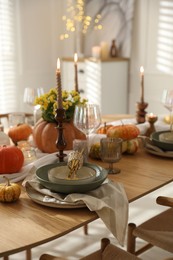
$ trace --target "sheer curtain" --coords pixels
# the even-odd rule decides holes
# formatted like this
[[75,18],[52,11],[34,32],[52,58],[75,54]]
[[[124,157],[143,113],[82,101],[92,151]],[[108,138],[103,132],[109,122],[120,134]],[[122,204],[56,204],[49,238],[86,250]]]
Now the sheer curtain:
[[12,0],[0,0],[0,113],[4,113],[16,110],[17,106],[16,79],[16,43],[15,45],[16,32],[15,9],[16,1]]

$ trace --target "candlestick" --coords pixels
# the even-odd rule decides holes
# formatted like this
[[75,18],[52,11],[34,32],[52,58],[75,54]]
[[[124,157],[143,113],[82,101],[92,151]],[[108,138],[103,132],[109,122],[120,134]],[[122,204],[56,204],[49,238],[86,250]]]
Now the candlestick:
[[56,72],[57,80],[57,108],[55,118],[56,121],[58,126],[57,125],[58,133],[58,137],[56,143],[56,145],[59,151],[59,154],[57,154],[57,157],[59,157],[59,161],[62,162],[64,161],[64,157],[67,155],[63,152],[66,146],[66,142],[64,138],[63,131],[63,123],[65,119],[65,109],[63,108],[62,99],[61,79],[60,64],[60,60],[58,57],[57,62],[57,68]]
[[147,115],[147,119],[150,125],[148,129],[147,130],[145,135],[149,137],[150,137],[151,134],[156,131],[155,128],[154,123],[157,121],[158,117],[152,113],[151,113]]
[[64,157],[67,155],[64,153],[64,150],[67,144],[65,140],[63,132],[64,128],[63,127],[63,123],[65,119],[65,109],[61,108],[57,108],[56,112],[55,119],[58,125],[57,127],[58,133],[58,137],[56,141],[56,147],[58,148],[59,154],[57,154],[57,157],[59,157],[59,161],[62,162],[64,161]]
[[58,57],[57,62],[57,68],[56,72],[57,82],[57,96],[58,108],[63,108],[62,103],[62,94],[61,83],[61,79],[60,64],[60,60]]
[[141,79],[141,103],[144,103],[144,69],[141,65],[140,69]]
[[147,116],[147,118],[149,122],[153,122],[157,121],[158,117],[154,114],[153,113],[149,113]]
[[148,104],[149,103],[143,102],[137,102],[136,107],[137,105],[136,117],[137,123],[144,123],[145,121],[145,117],[146,113],[145,109],[147,108]]
[[74,61],[75,75],[75,83],[74,81],[75,86],[74,87],[77,92],[78,92],[78,77],[77,64],[78,59],[77,54],[76,52],[74,55]]

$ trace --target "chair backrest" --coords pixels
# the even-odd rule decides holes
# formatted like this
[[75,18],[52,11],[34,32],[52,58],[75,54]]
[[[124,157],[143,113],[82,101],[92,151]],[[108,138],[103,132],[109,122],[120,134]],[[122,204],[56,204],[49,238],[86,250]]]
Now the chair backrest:
[[24,121],[24,122],[28,123],[30,118],[34,117],[33,116],[33,114],[29,113],[17,112],[14,112],[10,113],[4,113],[0,114],[0,125],[2,128],[3,131],[3,125],[6,129],[7,128],[11,125],[19,123]]
[[173,198],[172,197],[161,196],[157,197],[156,201],[157,203],[157,204],[165,206],[173,207]]
[[[94,252],[89,255],[82,258],[79,260],[120,260],[124,259],[129,260],[139,260],[140,258],[136,257],[138,256],[133,255],[110,243],[110,241],[108,238],[104,238],[102,239],[101,240],[101,245],[100,249]],[[46,254],[45,254],[41,256],[39,260],[67,260],[67,259],[50,255]]]

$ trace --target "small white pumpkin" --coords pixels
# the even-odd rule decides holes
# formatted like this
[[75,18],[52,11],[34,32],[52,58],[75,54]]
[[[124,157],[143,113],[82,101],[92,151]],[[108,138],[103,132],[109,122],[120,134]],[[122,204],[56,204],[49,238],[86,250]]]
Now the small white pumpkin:
[[8,135],[1,131],[0,132],[0,145],[10,145],[10,139]]

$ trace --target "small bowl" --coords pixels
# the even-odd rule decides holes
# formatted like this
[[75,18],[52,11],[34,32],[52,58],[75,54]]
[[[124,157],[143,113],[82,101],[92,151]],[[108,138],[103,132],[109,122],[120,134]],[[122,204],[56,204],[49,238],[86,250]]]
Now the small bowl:
[[164,141],[164,135],[170,133],[170,131],[157,131],[159,132],[155,132],[151,134],[151,139],[154,145],[160,148],[165,151],[173,151],[173,140],[169,140],[171,141],[165,139]]

